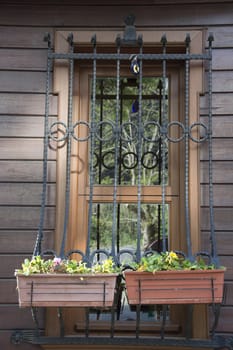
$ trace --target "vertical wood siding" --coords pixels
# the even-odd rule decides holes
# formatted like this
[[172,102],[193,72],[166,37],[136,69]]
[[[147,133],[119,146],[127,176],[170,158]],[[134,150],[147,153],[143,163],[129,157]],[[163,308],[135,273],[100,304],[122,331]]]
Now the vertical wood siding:
[[[233,223],[233,151],[233,46],[232,3],[188,5],[189,4],[167,6],[161,5],[132,6],[126,0],[123,6],[117,6],[115,1],[111,6],[61,6],[51,6],[48,1],[43,7],[39,5],[27,6],[20,5],[14,6],[3,5],[0,12],[0,189],[0,340],[1,348],[5,350],[17,349],[10,342],[11,330],[17,328],[32,329],[30,310],[18,309],[15,287],[14,270],[26,256],[30,256],[35,239],[39,217],[42,178],[43,132],[43,120],[45,95],[46,45],[43,41],[44,33],[49,31],[53,37],[55,28],[63,28],[94,27],[123,27],[123,18],[132,11],[136,16],[136,25],[142,27],[178,27],[199,28],[203,26],[214,34],[213,51],[213,123],[214,193],[217,239],[221,261],[228,268],[226,285],[227,294],[219,325],[219,332],[226,334],[233,332],[233,325],[231,321],[233,317],[233,255],[232,251]],[[44,245],[51,247],[53,243],[53,235],[55,219],[56,152],[50,149],[48,175],[49,187],[46,212]],[[208,213],[208,204],[207,149],[201,152],[201,206],[203,247],[208,248],[209,222]],[[51,95],[51,115],[56,118],[57,95]],[[206,120],[206,98],[204,95],[201,99],[201,119]],[[40,347],[24,344],[23,350],[36,350]],[[43,314],[39,322],[43,328]]]

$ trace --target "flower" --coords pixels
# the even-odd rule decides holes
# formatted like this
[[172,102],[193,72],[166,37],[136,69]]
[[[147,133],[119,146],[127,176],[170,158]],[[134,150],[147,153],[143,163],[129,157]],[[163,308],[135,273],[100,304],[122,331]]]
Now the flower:
[[112,257],[107,258],[101,262],[97,262],[90,267],[88,267],[86,263],[82,260],[78,261],[73,259],[63,259],[59,257],[55,257],[54,259],[44,259],[39,255],[34,257],[30,260],[26,258],[22,264],[22,269],[16,270],[16,274],[20,274],[29,275],[38,273],[43,274],[65,273],[70,274],[85,274],[90,273],[94,274],[99,273],[113,273],[120,272],[120,268],[117,267],[114,262]]
[[134,270],[139,271],[151,272],[153,273],[157,271],[178,270],[209,270],[217,268],[212,264],[208,264],[201,258],[195,259],[197,260],[192,261],[177,253],[173,251],[167,251],[160,253],[149,253],[145,256],[142,257],[140,261],[133,266],[132,267]]

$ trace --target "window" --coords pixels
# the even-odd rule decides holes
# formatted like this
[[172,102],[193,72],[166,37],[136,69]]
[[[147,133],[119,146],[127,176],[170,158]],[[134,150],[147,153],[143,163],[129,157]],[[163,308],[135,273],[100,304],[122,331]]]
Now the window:
[[[184,211],[184,169],[183,165],[184,149],[181,142],[174,142],[182,137],[182,127],[175,121],[183,121],[186,113],[190,116],[189,124],[198,120],[198,94],[202,89],[202,64],[190,64],[190,84],[187,92],[193,97],[189,105],[189,110],[185,111],[184,82],[184,65],[180,62],[167,64],[166,81],[161,78],[161,62],[143,64],[143,75],[141,97],[138,88],[138,79],[129,72],[128,64],[124,63],[117,79],[110,62],[104,62],[97,66],[96,77],[94,77],[91,63],[79,61],[75,67],[73,102],[73,121],[74,129],[71,152],[71,198],[69,214],[69,224],[67,233],[66,250],[75,249],[86,251],[89,234],[91,238],[89,248],[110,248],[116,253],[123,248],[136,249],[138,240],[138,231],[143,230],[140,239],[141,247],[157,244],[156,249],[161,250],[161,244],[168,243],[161,240],[161,231],[166,230],[169,248],[186,250]],[[189,167],[190,215],[191,238],[193,249],[198,251],[199,241],[199,199],[198,146],[194,144],[189,151],[190,163]],[[58,251],[62,241],[62,229],[64,225],[65,197],[64,190],[66,155],[66,147],[58,147],[58,172],[56,248]],[[67,123],[68,85],[69,63],[65,61],[61,64],[55,63],[55,90],[59,95],[59,119]],[[158,136],[158,126],[161,118],[166,118],[169,124],[168,141],[163,144],[163,150],[167,155],[163,170],[161,170],[160,143]],[[143,34],[145,50],[156,50],[161,37],[161,32],[144,31]],[[111,52],[117,32],[100,32],[100,47]],[[88,50],[90,33],[84,31],[74,35],[75,49],[81,52],[83,47]],[[185,32],[167,32],[168,40],[183,53]],[[191,31],[191,52],[201,52],[202,33],[198,31]],[[96,138],[93,145],[89,146],[89,124],[92,113],[97,119]],[[57,52],[68,51],[65,32],[57,32]],[[83,318],[75,310],[69,310],[67,317],[71,320],[67,328],[73,330],[74,323]],[[143,127],[143,140],[138,148],[138,128],[139,108]],[[206,320],[203,316],[203,323],[196,331],[198,335],[206,333]],[[161,187],[161,175],[167,184],[165,196]],[[161,96],[161,81],[166,82],[166,91]],[[106,233],[114,231],[114,246]],[[119,146],[116,154],[115,139],[117,131]],[[160,110],[160,103],[163,103],[163,116]],[[94,78],[95,94],[91,88]],[[165,225],[161,223],[161,218],[165,218]],[[166,203],[165,207],[161,205],[164,199]],[[166,211],[161,215],[161,207]],[[89,181],[91,175],[93,187]],[[121,121],[117,124],[116,117]],[[119,163],[116,169],[116,159]],[[94,109],[92,103],[94,97]],[[92,207],[90,212],[90,202]]]

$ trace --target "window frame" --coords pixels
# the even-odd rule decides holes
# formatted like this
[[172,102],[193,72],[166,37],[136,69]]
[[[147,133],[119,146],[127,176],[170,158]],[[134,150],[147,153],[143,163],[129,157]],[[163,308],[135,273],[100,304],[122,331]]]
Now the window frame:
[[[197,251],[200,246],[200,203],[199,156],[198,147],[191,145],[189,155],[189,169],[190,225],[191,238],[193,251]],[[167,40],[172,43],[172,48],[179,48],[184,46],[184,39],[188,31],[191,39],[191,48],[190,53],[199,53],[203,51],[203,46],[205,35],[205,30],[159,30],[152,29],[144,30],[139,28],[138,31],[143,37],[144,45],[152,47],[159,43],[164,32],[166,32]],[[57,192],[56,215],[55,246],[55,250],[58,251],[61,244],[62,236],[64,205],[65,201],[64,198],[65,174],[66,152],[64,148],[57,149]],[[66,60],[55,61],[54,68],[54,93],[58,94],[58,120],[67,123],[68,90],[68,84],[69,64]],[[199,120],[199,96],[203,91],[204,72],[203,63],[190,62],[190,76],[189,97],[191,95],[189,107],[190,124]],[[85,250],[85,246],[80,245],[78,236],[76,230],[77,224],[76,213],[78,209],[76,201],[70,208],[70,217],[69,230],[71,233],[68,238],[66,245],[66,250],[72,249],[78,245],[79,249]],[[194,307],[194,318],[198,319],[198,327],[193,328],[194,336],[203,337],[207,337],[207,316],[205,307],[199,305]],[[55,53],[67,53],[69,49],[67,38],[70,31],[61,31],[59,30],[55,32]],[[108,46],[115,42],[116,35],[122,30],[103,30],[99,29],[95,31],[99,43],[104,46]],[[75,30],[73,33],[73,39],[76,47],[81,46],[88,45],[93,32],[89,30]],[[73,113],[77,115],[80,110],[80,105],[78,97],[74,96]],[[71,179],[71,193],[77,193],[77,182],[72,175]],[[78,170],[78,161],[72,161],[72,174],[75,174]],[[78,160],[77,150],[73,149],[71,154]],[[180,241],[185,241],[184,232],[181,232]],[[77,321],[74,311],[74,317],[70,317],[70,310],[68,319]],[[185,210],[181,200],[180,211]],[[66,329],[72,329],[71,321]],[[48,321],[48,325],[53,328],[52,322]],[[200,310],[202,310],[202,317],[200,318]],[[180,195],[184,197],[181,189]],[[199,319],[203,320],[202,324]]]

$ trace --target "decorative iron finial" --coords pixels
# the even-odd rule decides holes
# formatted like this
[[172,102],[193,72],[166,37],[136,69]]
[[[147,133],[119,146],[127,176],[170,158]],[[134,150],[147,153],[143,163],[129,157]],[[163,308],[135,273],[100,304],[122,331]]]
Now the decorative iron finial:
[[135,16],[133,14],[129,14],[124,20],[125,24],[125,28],[124,32],[123,39],[121,39],[121,44],[124,45],[140,45],[142,39],[140,38],[142,37],[137,37],[136,29],[134,24],[135,20]]

